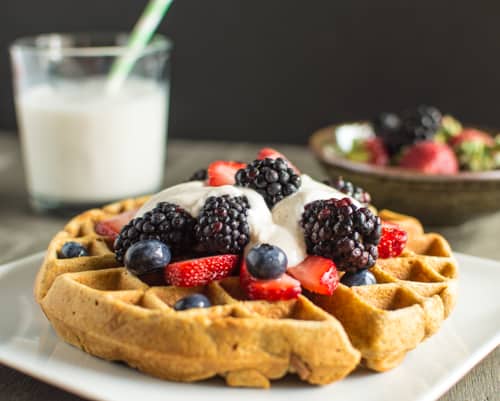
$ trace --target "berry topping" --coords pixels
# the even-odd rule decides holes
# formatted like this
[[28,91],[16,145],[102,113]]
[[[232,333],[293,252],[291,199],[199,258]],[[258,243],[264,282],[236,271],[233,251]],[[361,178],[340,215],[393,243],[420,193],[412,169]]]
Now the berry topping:
[[133,218],[137,211],[137,209],[124,212],[110,219],[99,222],[96,224],[95,229],[96,233],[100,235],[110,237],[114,240],[119,234],[122,228]]
[[300,223],[303,229],[308,254],[321,256],[332,259],[339,270],[348,271],[355,271],[368,268],[374,265],[378,255],[377,246],[380,240],[381,228],[380,218],[372,213],[369,209],[364,207],[359,208],[348,198],[338,199],[320,200],[312,202],[306,205]]
[[212,253],[229,254],[227,253],[237,254],[242,253],[244,246],[248,243],[249,239],[250,229],[247,221],[247,217],[249,206],[248,199],[244,196],[238,196],[234,197],[227,195],[217,197],[213,196],[208,198],[200,212],[197,223],[194,228],[195,237],[199,244],[201,250]]
[[384,114],[374,121],[373,123],[376,134],[382,139],[391,156],[399,152],[403,146],[411,145],[418,142],[432,139],[440,128],[442,116],[439,110],[430,106],[421,105],[415,110],[410,110],[403,112],[399,124],[397,123],[396,116],[391,114]]
[[344,180],[342,176],[340,176],[335,180],[325,180],[324,183],[353,198],[359,202],[365,205],[369,205],[371,202],[371,198],[370,194],[360,187],[356,186],[349,181]]
[[189,287],[209,284],[210,282],[224,278],[230,275],[237,266],[239,261],[239,255],[219,255],[181,261],[169,264],[165,269],[165,280],[172,285],[184,287]]
[[286,300],[297,298],[301,291],[301,287],[300,282],[284,272],[278,279],[262,280],[255,278],[249,273],[245,263],[242,263],[240,271],[240,283],[242,287],[249,299],[273,301]]
[[188,181],[205,181],[208,177],[207,169],[199,169],[192,174]]
[[260,279],[275,279],[282,275],[287,270],[287,257],[283,250],[279,247],[267,244],[262,244],[254,247],[249,251],[246,257],[246,265],[249,273],[254,277]]
[[171,253],[169,247],[162,242],[155,240],[142,240],[131,245],[127,250],[124,257],[124,265],[129,271],[135,275],[140,275],[150,273],[164,268],[171,261]]
[[210,164],[207,171],[208,179],[208,185],[210,186],[235,185],[235,175],[239,169],[246,168],[246,164],[244,163],[232,161],[215,161]]
[[67,242],[63,245],[59,254],[59,258],[65,259],[69,258],[73,258],[85,256],[89,256],[89,253],[86,247],[81,244],[80,243],[71,241],[72,242]]
[[212,305],[209,299],[205,295],[201,294],[193,294],[180,299],[174,305],[174,310],[180,311],[195,308],[207,308]]
[[295,171],[295,173],[300,175],[300,173],[299,169],[292,164],[287,157],[283,155],[283,154],[272,148],[262,148],[259,152],[257,156],[257,160],[262,160],[266,158],[273,159],[281,158],[282,159]]
[[289,167],[287,163],[284,159],[280,158],[274,159],[266,158],[262,160],[255,160],[247,166],[239,170],[236,175],[236,184],[240,186],[252,188],[263,196],[269,208],[271,208],[279,201],[297,191],[301,184],[301,178],[293,169]]
[[376,278],[368,269],[364,269],[357,272],[348,272],[343,275],[340,281],[343,285],[350,287],[355,286],[359,286],[376,284]]
[[318,256],[309,256],[302,262],[296,266],[288,268],[287,272],[301,283],[302,287],[312,292],[315,292],[321,294],[330,295],[334,292],[338,285],[339,279],[335,263],[330,259]]
[[402,230],[400,227],[395,224],[386,222],[382,222],[382,227],[381,238],[378,247],[379,258],[387,258],[400,256],[407,242],[408,237],[406,231]]
[[457,173],[459,168],[457,159],[453,151],[448,145],[432,141],[424,141],[416,144],[407,149],[403,153],[399,163],[400,167],[410,168],[426,174],[452,174]]
[[191,248],[194,242],[194,237],[193,230],[196,220],[182,208],[174,204],[166,202],[161,202],[154,208],[140,217],[134,219],[124,226],[115,242],[114,247],[117,260],[121,263],[128,248],[133,244],[142,240],[153,239],[158,240],[168,245],[174,254],[180,253]]

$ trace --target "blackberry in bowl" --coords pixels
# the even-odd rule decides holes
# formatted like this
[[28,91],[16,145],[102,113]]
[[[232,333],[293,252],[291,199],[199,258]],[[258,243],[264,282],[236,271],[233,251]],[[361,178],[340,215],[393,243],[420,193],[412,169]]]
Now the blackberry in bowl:
[[376,135],[382,139],[390,155],[394,156],[404,147],[421,141],[432,140],[438,131],[441,125],[442,115],[438,109],[431,106],[421,105],[414,109],[405,110],[400,116],[393,113],[382,113],[372,121],[372,126]]

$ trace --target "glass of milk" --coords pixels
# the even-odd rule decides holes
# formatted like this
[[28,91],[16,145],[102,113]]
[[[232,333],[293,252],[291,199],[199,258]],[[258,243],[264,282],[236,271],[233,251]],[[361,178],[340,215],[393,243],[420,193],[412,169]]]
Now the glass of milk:
[[16,109],[27,182],[31,203],[36,211],[71,213],[124,198],[157,192],[162,185],[165,162],[169,95],[169,76],[171,42],[159,34],[143,49],[124,83],[115,92],[109,89],[109,74],[114,61],[126,51],[127,34],[47,34],[16,40],[10,48],[14,83]]

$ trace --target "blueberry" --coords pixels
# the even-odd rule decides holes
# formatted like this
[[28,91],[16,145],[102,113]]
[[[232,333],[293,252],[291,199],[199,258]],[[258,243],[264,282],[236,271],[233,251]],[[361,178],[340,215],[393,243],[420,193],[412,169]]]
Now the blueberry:
[[341,279],[341,283],[349,287],[356,286],[369,285],[376,284],[376,278],[369,270],[365,269],[355,272],[349,272],[344,274]]
[[126,251],[124,259],[124,263],[128,270],[134,274],[139,275],[153,272],[164,268],[171,261],[171,252],[168,246],[162,242],[157,240],[142,240],[131,245]]
[[274,279],[279,277],[286,271],[287,265],[287,257],[283,250],[279,247],[267,244],[262,244],[254,247],[249,251],[246,257],[246,263],[248,271],[254,277],[261,279]]
[[63,246],[60,252],[59,257],[64,259],[68,258],[72,258],[85,256],[89,256],[89,253],[87,249],[82,245],[80,243],[71,241],[72,242],[66,242]]
[[211,302],[205,295],[201,294],[193,294],[180,299],[174,304],[174,309],[178,311],[190,309],[195,308],[206,308],[211,306]]

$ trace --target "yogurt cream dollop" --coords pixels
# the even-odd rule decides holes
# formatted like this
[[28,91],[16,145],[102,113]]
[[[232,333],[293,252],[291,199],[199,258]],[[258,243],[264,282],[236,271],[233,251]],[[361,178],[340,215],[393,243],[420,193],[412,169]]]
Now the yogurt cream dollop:
[[[176,204],[183,208],[194,217],[198,216],[207,198],[214,196],[228,195],[233,196],[246,196],[249,202],[250,208],[248,212],[248,222],[250,229],[250,240],[245,249],[245,254],[255,245],[263,243],[271,244],[279,247],[286,253],[289,266],[295,266],[301,262],[307,257],[306,246],[300,221],[305,205],[316,200],[337,199],[347,197],[344,193],[312,179],[307,175],[301,175],[302,183],[297,192],[285,198],[276,204],[271,211],[266,204],[262,196],[252,189],[228,185],[215,187],[211,186],[206,186],[200,181],[187,182],[166,189],[151,197],[149,201],[145,203],[135,216],[138,217],[151,210],[160,202],[168,202]],[[351,198],[357,206],[361,206],[357,201]]]

